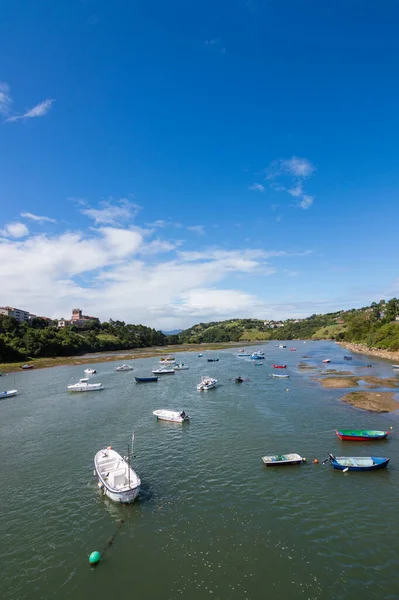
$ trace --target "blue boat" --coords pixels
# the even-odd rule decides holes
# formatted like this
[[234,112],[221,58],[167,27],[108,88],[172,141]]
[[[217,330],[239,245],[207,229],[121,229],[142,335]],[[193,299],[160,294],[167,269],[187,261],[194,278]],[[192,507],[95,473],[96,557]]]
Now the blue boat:
[[355,471],[369,471],[384,468],[386,468],[391,458],[381,457],[337,457],[330,453],[329,456],[323,463],[324,464],[329,460],[334,468],[333,469]]
[[135,377],[136,382],[139,383],[143,383],[154,382],[158,381],[158,377],[156,376],[152,376],[154,377]]
[[255,352],[251,354],[251,359],[254,360],[264,360],[265,358],[264,353],[262,352]]
[[208,357],[207,362],[218,362],[219,360],[219,358],[209,358]]
[[344,359],[347,360],[352,360],[352,356],[344,356]]

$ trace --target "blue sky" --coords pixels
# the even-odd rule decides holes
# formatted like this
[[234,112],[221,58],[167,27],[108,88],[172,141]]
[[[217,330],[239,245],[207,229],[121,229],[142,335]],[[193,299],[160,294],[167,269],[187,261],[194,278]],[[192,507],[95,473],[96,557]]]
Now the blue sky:
[[68,316],[75,305],[106,320],[110,317],[166,328],[185,327],[196,322],[240,316],[283,318],[363,305],[399,294],[398,250],[399,184],[398,156],[399,82],[398,2],[394,1],[247,0],[140,2],[73,0],[53,2],[23,0],[3,6],[0,33],[0,305],[9,304],[52,317]]

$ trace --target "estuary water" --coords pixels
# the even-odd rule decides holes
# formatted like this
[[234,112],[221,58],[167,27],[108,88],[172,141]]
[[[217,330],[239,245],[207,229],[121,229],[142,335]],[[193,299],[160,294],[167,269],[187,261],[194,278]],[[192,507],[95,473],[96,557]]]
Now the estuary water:
[[[311,378],[314,373],[296,368],[304,353],[310,356],[309,363],[321,369],[334,368],[365,374],[364,364],[373,363],[366,375],[393,376],[389,361],[355,355],[351,364],[342,358],[347,352],[332,342],[295,342],[297,352],[278,348],[273,341],[263,346],[266,358],[261,367],[246,358],[238,358],[234,349],[218,352],[219,362],[207,363],[206,358],[215,352],[177,354],[177,359],[190,367],[153,384],[136,384],[133,376],[149,376],[158,359],[135,359],[133,372],[114,372],[115,367],[123,362],[91,364],[99,371],[91,380],[103,382],[106,390],[85,394],[67,394],[66,386],[84,376],[84,366],[69,366],[11,374],[0,379],[3,389],[16,387],[20,395],[0,402],[0,450],[2,455],[0,497],[0,599],[4,600],[145,598],[157,600],[189,599],[357,600],[399,598],[399,413],[371,414],[340,402],[344,390],[324,389]],[[120,506],[103,497],[93,476],[93,457],[97,450],[108,445],[125,455],[134,429],[135,437],[133,465],[143,482],[138,500],[131,506]],[[320,463],[330,452],[339,455],[371,455],[392,457],[388,469],[377,472],[344,474]],[[334,434],[336,428],[393,429],[388,441],[367,443],[341,442]],[[261,455],[297,452],[308,459],[304,465],[280,468],[264,468]],[[157,408],[184,409],[192,420],[182,425],[157,421],[151,412]],[[221,386],[202,394],[195,389],[202,375],[216,376]],[[289,380],[270,377],[272,362],[288,363]],[[87,557],[93,550],[105,551],[99,566],[90,568]],[[239,374],[248,380],[238,386],[233,379]],[[331,364],[323,366],[322,359],[331,358]]]

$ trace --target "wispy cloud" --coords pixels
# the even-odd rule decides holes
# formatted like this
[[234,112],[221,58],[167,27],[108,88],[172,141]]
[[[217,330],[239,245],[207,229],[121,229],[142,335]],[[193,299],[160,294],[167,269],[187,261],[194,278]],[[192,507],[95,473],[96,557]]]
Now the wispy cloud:
[[5,122],[14,122],[20,120],[39,117],[46,115],[50,109],[54,101],[53,99],[47,99],[31,108],[26,112],[20,115],[15,115],[7,118]]
[[12,98],[11,98],[9,85],[5,82],[0,82],[0,115],[8,115],[12,104]]
[[0,231],[0,236],[15,238],[20,238],[25,237],[30,233],[28,228],[24,223],[16,222],[5,225],[4,229]]
[[192,226],[188,226],[186,230],[191,231],[196,233],[200,235],[205,235],[204,225],[196,225]]
[[226,49],[222,42],[220,38],[213,38],[204,41],[204,46],[208,47],[212,47],[218,50],[221,54],[225,54],[226,53]]
[[162,228],[170,226],[173,227],[180,228],[182,227],[181,223],[164,220],[160,219],[153,222],[146,223],[146,226],[153,228]]
[[281,159],[273,161],[266,170],[266,180],[270,180],[270,186],[274,191],[287,193],[298,200],[295,206],[304,209],[308,209],[313,203],[315,197],[305,194],[303,187],[304,181],[310,178],[316,170],[315,166],[307,159],[294,156],[289,159]]
[[115,226],[124,224],[131,221],[136,215],[140,208],[137,204],[132,202],[125,198],[115,201],[111,199],[100,203],[99,208],[84,208],[80,211],[94,221],[96,225],[106,224]]
[[250,186],[249,187],[250,190],[255,191],[264,192],[265,188],[262,184],[256,183],[255,183]]
[[54,223],[58,222],[56,220],[47,216],[39,216],[29,212],[25,212],[20,214],[21,217],[35,221],[41,224],[45,223],[43,222],[49,222]]

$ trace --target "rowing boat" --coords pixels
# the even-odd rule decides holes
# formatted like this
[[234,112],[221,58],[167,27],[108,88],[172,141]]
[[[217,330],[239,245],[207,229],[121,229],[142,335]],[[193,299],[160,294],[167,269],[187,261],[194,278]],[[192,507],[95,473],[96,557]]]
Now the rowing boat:
[[329,456],[323,463],[330,461],[334,469],[354,471],[369,471],[384,468],[388,465],[390,458],[382,457],[336,457],[330,453]]
[[262,460],[266,466],[276,466],[295,465],[304,462],[304,460],[299,454],[293,453],[292,454],[280,455],[276,455],[266,456],[262,457]]
[[374,430],[352,430],[348,429],[346,430],[336,430],[336,434],[341,440],[346,441],[368,441],[385,439],[389,433],[389,432]]

